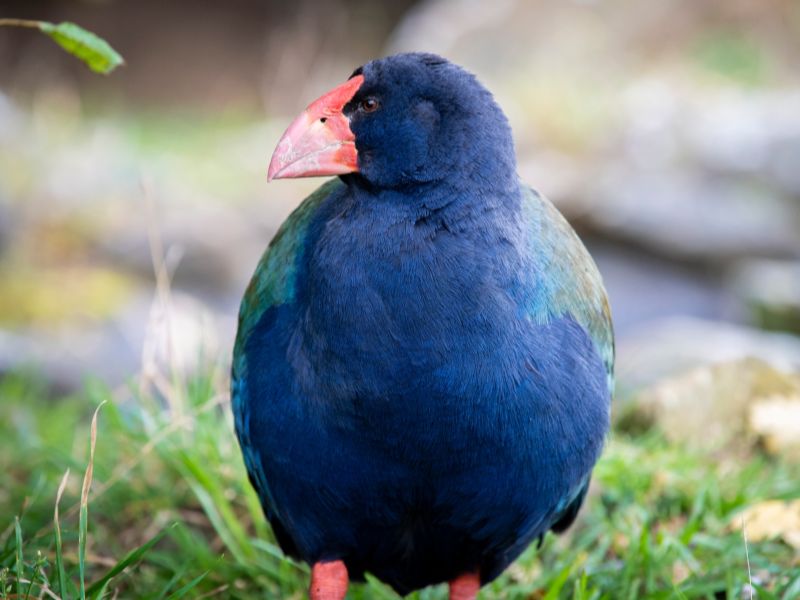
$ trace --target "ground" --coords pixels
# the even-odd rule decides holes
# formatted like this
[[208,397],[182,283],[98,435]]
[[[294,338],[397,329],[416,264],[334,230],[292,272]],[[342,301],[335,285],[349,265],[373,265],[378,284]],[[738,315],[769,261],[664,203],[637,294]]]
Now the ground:
[[[232,428],[223,370],[209,367],[201,377],[144,376],[115,391],[89,381],[81,393],[61,398],[37,384],[33,373],[6,377],[0,385],[0,422],[12,425],[0,441],[0,597],[81,597],[81,561],[85,563],[85,597],[156,598],[303,598],[309,569],[284,558],[275,544],[246,477]],[[564,536],[549,535],[540,550],[532,547],[503,576],[482,591],[482,598],[582,599],[659,598],[748,598],[750,580],[760,599],[800,597],[800,569],[796,549],[780,540],[744,541],[739,513],[766,499],[788,499],[800,496],[796,465],[758,453],[711,452],[669,441],[657,426],[645,428],[619,419],[596,471],[592,492],[575,526]],[[91,415],[99,405],[91,489],[81,523],[81,486],[89,459]],[[391,590],[375,581],[351,587],[350,598],[397,598]],[[54,524],[55,497],[65,471],[70,470],[59,508],[60,547]],[[447,597],[444,585],[410,596],[422,600]],[[60,593],[58,560],[62,561],[66,593]]]

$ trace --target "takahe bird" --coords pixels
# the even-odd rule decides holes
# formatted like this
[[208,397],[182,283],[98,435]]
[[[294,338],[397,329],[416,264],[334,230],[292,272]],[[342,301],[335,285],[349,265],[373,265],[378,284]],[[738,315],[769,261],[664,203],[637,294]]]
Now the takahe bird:
[[347,81],[316,100],[288,127],[271,160],[269,179],[339,174],[305,199],[283,224],[258,265],[242,302],[232,371],[232,401],[236,429],[248,472],[282,551],[312,565],[310,596],[316,600],[343,599],[350,579],[361,580],[367,571],[403,594],[439,582],[449,582],[451,599],[473,599],[480,586],[495,579],[532,541],[570,526],[582,503],[609,426],[614,349],[609,307],[598,270],[579,238],[550,202],[518,180],[510,125],[490,93],[468,72],[436,55],[412,53],[372,61],[357,69]]

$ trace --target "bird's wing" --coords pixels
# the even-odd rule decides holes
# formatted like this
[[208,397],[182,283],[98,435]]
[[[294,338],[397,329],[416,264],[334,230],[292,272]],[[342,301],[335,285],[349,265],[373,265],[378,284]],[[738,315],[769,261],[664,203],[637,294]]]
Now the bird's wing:
[[282,225],[265,251],[247,288],[240,307],[238,327],[233,356],[231,380],[231,401],[237,434],[250,480],[259,495],[266,515],[271,524],[281,546],[287,554],[296,555],[293,542],[287,534],[279,516],[262,466],[260,456],[250,438],[249,424],[251,409],[249,405],[246,342],[262,317],[270,308],[294,302],[298,264],[302,257],[310,223],[321,205],[342,184],[337,178],[324,184],[301,203]]
[[613,330],[609,304],[600,274],[593,259],[573,229],[549,200],[530,188],[525,187],[523,209],[527,214],[527,221],[533,228],[531,239],[536,246],[536,270],[530,275],[535,279],[527,286],[530,291],[526,308],[531,319],[537,322],[546,323],[556,318],[567,316],[575,320],[590,336],[606,370],[609,391],[613,396],[615,351]]
[[[535,244],[536,268],[527,287],[529,294],[526,308],[530,318],[537,322],[546,323],[556,318],[567,317],[574,319],[589,335],[605,369],[609,398],[613,396],[615,347],[610,307],[600,274],[593,259],[573,229],[551,202],[534,190],[525,188],[523,208],[527,217],[526,222],[533,228],[531,240]],[[589,487],[589,475],[562,499],[550,519],[550,528],[558,534],[567,529],[575,519]]]
[[290,215],[276,233],[262,257],[244,295],[240,308],[235,354],[240,354],[241,347],[260,318],[269,308],[294,301],[295,279],[299,261],[302,256],[309,223],[322,203],[337,189],[344,185],[336,178],[325,183],[304,200]]

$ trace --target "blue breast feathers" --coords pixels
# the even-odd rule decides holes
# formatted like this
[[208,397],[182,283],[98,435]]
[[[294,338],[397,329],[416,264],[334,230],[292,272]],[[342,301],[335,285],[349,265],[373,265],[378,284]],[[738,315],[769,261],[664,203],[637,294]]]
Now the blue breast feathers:
[[480,215],[499,221],[459,230],[456,207],[401,220],[397,215],[412,208],[371,198],[369,205],[349,196],[347,187],[336,181],[325,184],[288,218],[261,261],[243,301],[233,363],[232,400],[236,427],[248,470],[283,549],[307,561],[342,557],[355,579],[368,570],[403,593],[478,567],[485,582],[499,574],[531,541],[551,528],[564,529],[576,514],[608,428],[614,350],[608,305],[596,267],[576,235],[547,200],[524,188],[503,209]]

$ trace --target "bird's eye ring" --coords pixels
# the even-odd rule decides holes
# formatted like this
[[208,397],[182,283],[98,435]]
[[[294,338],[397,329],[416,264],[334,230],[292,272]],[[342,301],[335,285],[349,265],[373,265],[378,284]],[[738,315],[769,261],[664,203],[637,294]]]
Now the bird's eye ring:
[[372,97],[367,97],[360,102],[359,106],[361,110],[368,113],[375,112],[379,108],[379,104],[378,100]]

